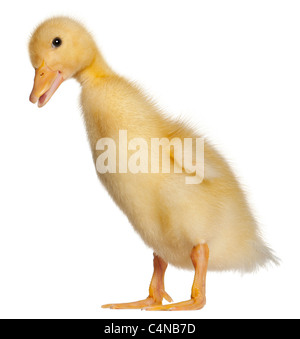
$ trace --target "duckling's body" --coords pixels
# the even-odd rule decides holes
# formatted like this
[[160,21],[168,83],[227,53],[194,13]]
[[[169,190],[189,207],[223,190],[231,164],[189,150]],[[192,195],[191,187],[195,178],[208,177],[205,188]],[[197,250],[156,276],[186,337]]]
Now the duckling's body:
[[[155,265],[154,277],[159,277],[163,285],[164,263],[170,263],[178,267],[199,270],[204,278],[206,269],[215,270],[232,270],[251,271],[276,259],[261,239],[257,225],[250,211],[244,195],[233,173],[223,158],[205,141],[205,169],[203,183],[196,185],[186,185],[186,173],[179,174],[119,173],[117,164],[117,173],[97,174],[116,203],[127,216],[134,228],[142,238],[155,252]],[[124,145],[119,145],[119,131],[127,131],[128,140],[135,138],[142,138],[150,143],[151,138],[177,138],[182,139],[199,137],[196,133],[182,122],[169,119],[134,85],[118,75],[110,69],[95,46],[91,43],[90,51],[93,57],[80,68],[72,73],[67,69],[68,77],[74,77],[82,84],[81,105],[95,164],[100,153],[95,149],[99,139],[110,138],[116,141],[117,155]],[[53,31],[59,26],[65,27],[74,25],[79,32],[81,26],[72,20],[65,18],[58,18],[47,21],[44,27],[48,25],[46,32]],[[134,308],[161,305],[161,300],[148,304],[152,292],[146,302],[125,304],[107,305],[113,308]],[[32,46],[38,40],[37,36],[42,36],[43,28],[39,28],[33,37]],[[36,51],[32,60],[38,67],[44,57],[37,60]],[[82,28],[82,38],[90,38],[87,32]],[[124,240],[124,250],[132,250]],[[203,299],[196,308],[201,308],[205,303]],[[59,69],[53,65],[49,66],[49,61],[45,63],[52,69]],[[53,37],[62,33],[58,28]],[[174,156],[170,154],[171,162],[176,162]],[[185,309],[190,309],[185,305],[180,305]]]
[[[186,185],[184,174],[99,174],[100,179],[114,200],[128,217],[133,226],[145,242],[149,246],[166,261],[176,266],[184,268],[193,268],[190,256],[191,248],[202,242],[207,243],[210,249],[209,270],[228,270],[233,269],[250,271],[272,258],[271,254],[260,238],[255,221],[250,212],[243,193],[231,170],[221,156],[209,145],[205,142],[205,158],[212,173],[205,173],[205,180],[199,185]],[[81,100],[84,116],[95,163],[99,154],[95,148],[98,140],[107,137],[118,140],[119,130],[127,130],[128,139],[141,137],[147,140],[155,137],[164,138],[196,138],[195,133],[180,122],[167,119],[147,97],[135,86],[113,73],[107,76],[99,78],[94,76],[97,72],[97,63],[94,72],[89,72],[88,77],[78,73],[77,79],[82,82],[82,91]],[[120,142],[116,142],[117,148]]]

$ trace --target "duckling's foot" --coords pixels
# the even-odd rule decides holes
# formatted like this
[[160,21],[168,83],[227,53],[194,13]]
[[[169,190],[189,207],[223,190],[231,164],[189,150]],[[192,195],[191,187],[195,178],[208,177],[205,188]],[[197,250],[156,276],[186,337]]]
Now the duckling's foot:
[[167,263],[162,259],[155,254],[154,255],[154,271],[152,279],[149,290],[149,296],[147,299],[135,302],[129,303],[115,304],[111,304],[103,305],[102,308],[119,309],[142,309],[147,307],[156,306],[161,306],[163,299],[165,299],[170,302],[173,302],[172,298],[165,292],[164,285],[164,275],[167,267]]
[[195,310],[199,310],[203,308],[205,306],[206,302],[205,298],[196,298],[198,299],[193,299],[186,301],[171,304],[167,305],[151,305],[153,306],[143,308],[143,310],[150,311],[182,311]]
[[153,311],[176,311],[193,310],[197,310],[201,309],[205,306],[206,302],[205,292],[206,290],[206,275],[208,266],[209,254],[209,249],[207,244],[201,244],[195,247],[194,247],[191,254],[191,258],[195,269],[195,276],[193,285],[192,290],[192,295],[190,300],[178,303],[167,305],[153,305],[149,307],[145,307],[144,310]]
[[157,301],[153,298],[152,297],[148,297],[147,299],[135,302],[128,303],[114,304],[103,305],[102,308],[119,309],[141,309],[152,306],[157,306],[162,305],[162,302]]

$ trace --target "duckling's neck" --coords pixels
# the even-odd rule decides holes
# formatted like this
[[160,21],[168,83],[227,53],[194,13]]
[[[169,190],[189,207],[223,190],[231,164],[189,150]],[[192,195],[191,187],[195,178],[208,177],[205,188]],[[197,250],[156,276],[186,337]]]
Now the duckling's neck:
[[84,84],[94,80],[97,78],[112,76],[114,75],[114,73],[110,67],[108,65],[100,53],[97,53],[97,54],[92,63],[87,67],[75,75],[75,79],[83,86]]

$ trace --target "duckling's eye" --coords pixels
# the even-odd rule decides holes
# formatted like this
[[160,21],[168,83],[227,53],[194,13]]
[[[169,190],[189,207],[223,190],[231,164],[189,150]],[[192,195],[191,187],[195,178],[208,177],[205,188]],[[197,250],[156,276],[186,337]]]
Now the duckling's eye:
[[55,37],[57,38],[53,39],[52,43],[52,47],[55,48],[57,48],[61,46],[62,42],[62,41],[59,37]]

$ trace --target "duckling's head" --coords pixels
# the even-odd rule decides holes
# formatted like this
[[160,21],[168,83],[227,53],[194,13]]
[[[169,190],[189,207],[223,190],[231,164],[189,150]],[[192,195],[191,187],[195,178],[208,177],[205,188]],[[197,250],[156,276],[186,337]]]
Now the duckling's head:
[[34,103],[38,102],[38,106],[41,107],[47,103],[63,81],[72,77],[92,64],[97,54],[97,48],[91,35],[81,24],[74,20],[67,17],[56,17],[43,22],[34,32],[30,40],[29,47],[29,51],[32,64],[36,71],[33,90],[30,96],[30,101]]

